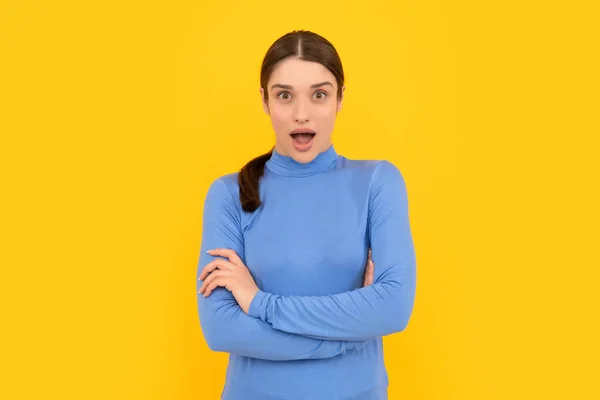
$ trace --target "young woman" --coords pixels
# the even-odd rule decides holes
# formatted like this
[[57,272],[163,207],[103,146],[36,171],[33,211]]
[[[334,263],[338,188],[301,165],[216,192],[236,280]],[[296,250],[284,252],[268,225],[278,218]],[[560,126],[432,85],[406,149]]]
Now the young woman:
[[[383,358],[382,336],[405,330],[412,314],[416,283],[416,262],[409,220],[405,182],[399,170],[388,161],[352,160],[338,154],[330,141],[336,117],[341,108],[344,89],[344,75],[340,58],[331,43],[319,35],[306,31],[295,31],[281,37],[268,49],[262,65],[260,92],[265,112],[270,116],[276,139],[275,147],[269,152],[252,160],[237,173],[222,176],[212,183],[205,200],[203,219],[203,235],[198,270],[198,311],[204,336],[211,350],[230,353],[225,385],[221,398],[227,400],[387,400],[388,378]],[[370,251],[376,266],[364,267]]]

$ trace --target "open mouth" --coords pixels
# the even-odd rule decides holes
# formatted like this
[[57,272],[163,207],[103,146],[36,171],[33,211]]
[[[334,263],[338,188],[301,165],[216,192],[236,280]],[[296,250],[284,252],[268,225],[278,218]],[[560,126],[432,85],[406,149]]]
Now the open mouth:
[[313,138],[314,138],[315,134],[314,132],[310,132],[306,131],[308,132],[300,132],[292,133],[291,136],[294,140],[302,144],[310,142]]
[[315,132],[309,129],[298,129],[293,131],[290,135],[292,137],[294,146],[297,151],[307,151],[311,148],[313,140],[316,134]]

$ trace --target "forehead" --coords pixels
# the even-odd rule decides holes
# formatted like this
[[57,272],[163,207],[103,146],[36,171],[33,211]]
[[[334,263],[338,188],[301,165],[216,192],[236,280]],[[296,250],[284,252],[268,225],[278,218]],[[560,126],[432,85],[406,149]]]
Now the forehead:
[[290,58],[282,61],[277,64],[272,73],[269,82],[269,86],[276,83],[282,84],[291,85],[295,88],[308,88],[313,84],[328,81],[337,87],[336,81],[334,75],[324,66],[320,63],[302,60],[295,58]]

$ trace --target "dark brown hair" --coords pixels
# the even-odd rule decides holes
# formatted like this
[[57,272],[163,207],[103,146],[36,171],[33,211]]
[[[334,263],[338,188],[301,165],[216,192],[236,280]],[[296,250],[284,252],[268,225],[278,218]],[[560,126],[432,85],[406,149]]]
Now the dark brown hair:
[[[268,102],[268,90],[267,85],[273,70],[279,62],[290,57],[294,57],[302,60],[321,63],[334,75],[338,85],[337,98],[341,98],[344,81],[344,74],[340,58],[335,48],[327,39],[313,32],[302,30],[298,30],[286,34],[275,41],[268,50],[263,60],[260,75],[260,83],[264,93],[264,100]],[[270,158],[274,149],[249,161],[240,171],[238,177],[240,202],[244,211],[253,212],[261,206],[259,187],[260,180],[264,173],[265,164]]]

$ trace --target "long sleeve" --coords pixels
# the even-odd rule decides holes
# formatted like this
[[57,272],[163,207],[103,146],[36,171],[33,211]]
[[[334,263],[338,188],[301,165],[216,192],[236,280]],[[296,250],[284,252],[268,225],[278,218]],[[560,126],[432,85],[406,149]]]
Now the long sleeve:
[[271,324],[275,329],[308,337],[332,340],[359,340],[372,339],[404,330],[407,326],[413,310],[416,286],[416,260],[409,220],[407,194],[404,180],[399,170],[389,161],[381,161],[375,167],[370,188],[368,218],[368,232],[375,269],[374,283],[366,287],[342,293],[324,296],[282,296],[259,291],[250,305],[249,314]]
[[[248,315],[240,308],[232,294],[227,289],[218,287],[206,299],[202,294],[197,293],[198,312],[202,331],[209,348],[214,351],[227,352],[249,357],[271,360],[293,360],[330,358],[359,347],[365,343],[322,340],[279,331],[266,322]],[[217,248],[231,248],[244,260],[244,245],[241,226],[241,207],[237,207],[234,197],[222,179],[217,179],[212,184],[207,194],[204,206],[202,241],[196,278],[197,282],[196,293],[203,282],[197,279],[202,269],[213,257],[207,254],[205,250]]]

